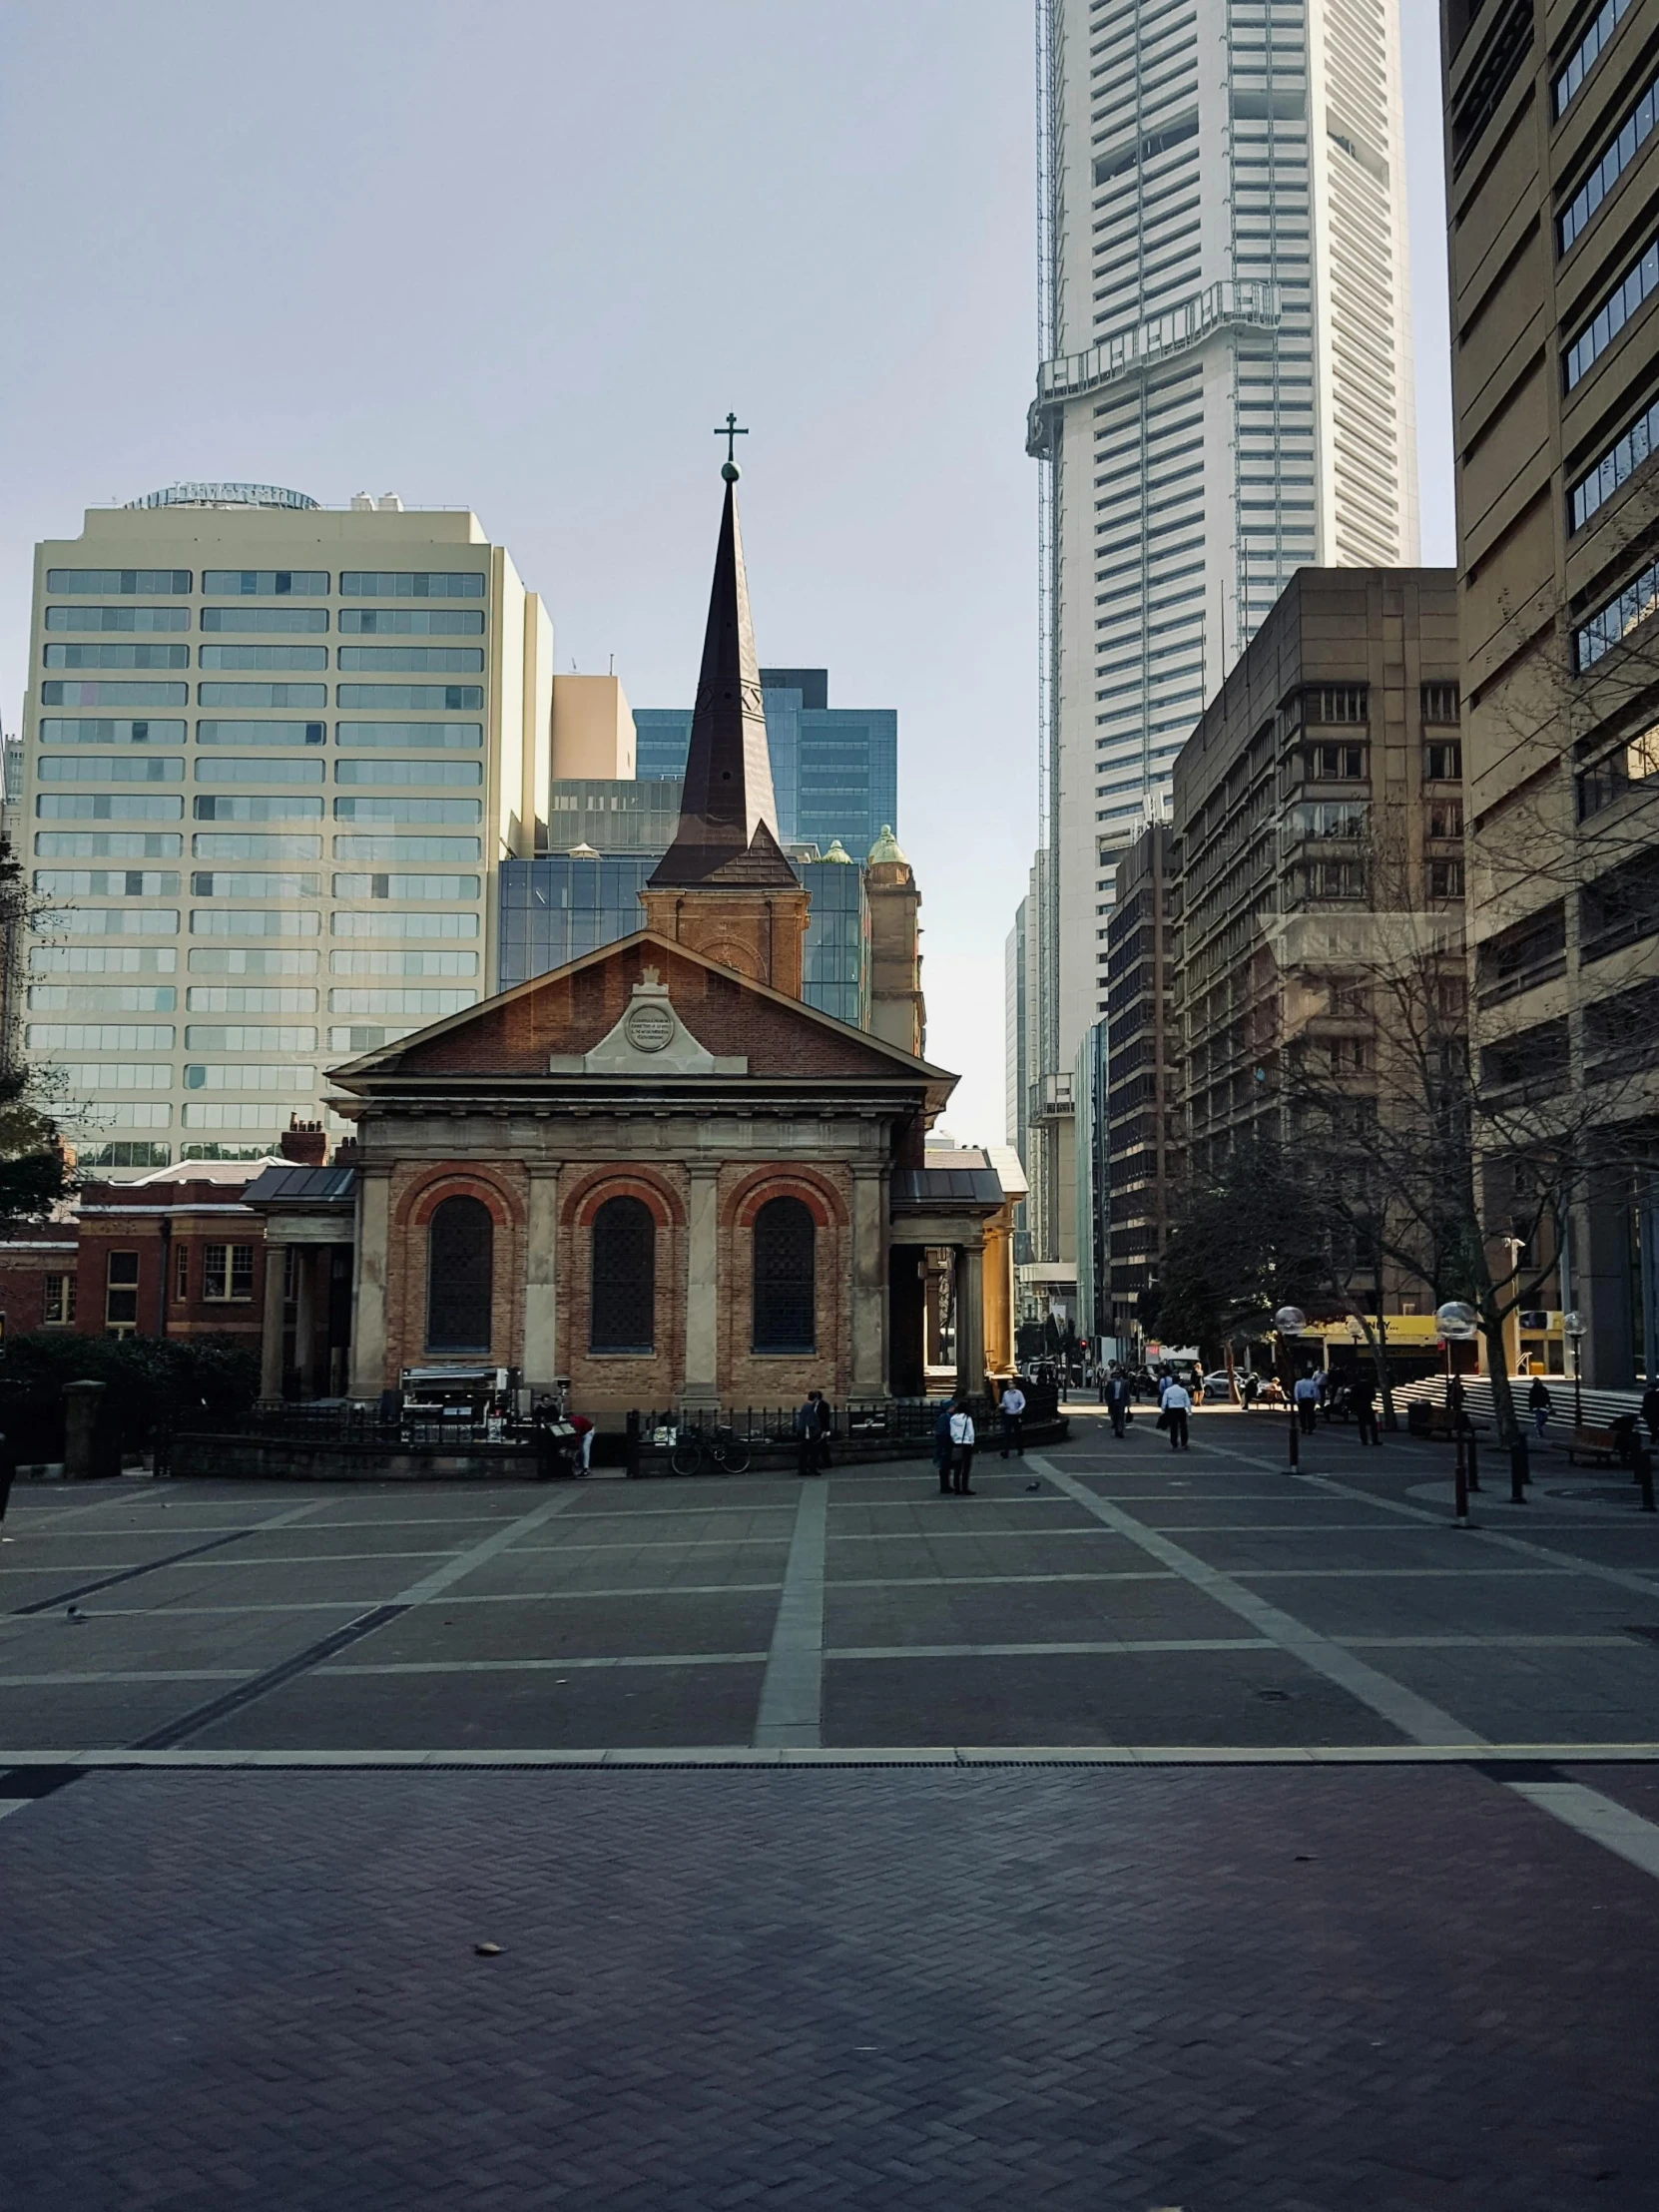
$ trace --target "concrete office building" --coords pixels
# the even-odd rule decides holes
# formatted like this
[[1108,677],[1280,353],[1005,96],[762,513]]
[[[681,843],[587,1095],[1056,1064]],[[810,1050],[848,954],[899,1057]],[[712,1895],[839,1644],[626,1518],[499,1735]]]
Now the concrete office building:
[[1659,7],[1651,0],[1588,0],[1546,7],[1533,0],[1447,0],[1443,10],[1455,437],[1474,991],[1471,1024],[1483,1078],[1502,1084],[1524,1069],[1605,1104],[1596,1170],[1566,1225],[1562,1302],[1585,1315],[1584,1379],[1616,1386],[1659,1371],[1659,471],[1653,457],[1659,437]]
[[[891,709],[830,708],[827,669],[761,669],[760,678],[781,836],[785,843],[813,844],[826,851],[837,838],[850,854],[864,855],[885,828],[897,829],[896,712]],[[637,754],[635,773],[641,780],[683,777],[693,719],[690,710],[636,710]]]
[[1041,825],[1050,867],[1038,925],[1040,987],[1028,1166],[1039,1255],[1071,1259],[1070,1076],[1082,1032],[1106,1011],[1105,932],[1119,859],[1150,819],[1166,813],[1173,761],[1188,732],[1292,574],[1306,565],[1403,566],[1418,557],[1397,20],[1390,0],[1045,0],[1038,10],[1040,367],[1026,443],[1040,465]]
[[1174,1011],[1177,916],[1176,846],[1169,826],[1151,825],[1120,861],[1108,936],[1107,1183],[1111,1199],[1106,1227],[1109,1328],[1124,1357],[1138,1360],[1147,1335],[1140,1302],[1156,1280],[1170,1225],[1172,1196],[1181,1174],[1180,1060]]
[[32,887],[48,906],[26,947],[21,1049],[64,1073],[64,1123],[84,1163],[118,1175],[185,1160],[255,1157],[271,1150],[292,1115],[319,1118],[325,1067],[471,1005],[494,987],[495,872],[508,854],[531,855],[549,769],[553,643],[547,612],[469,512],[404,510],[393,496],[330,510],[280,486],[180,484],[121,508],[88,510],[81,536],[38,547],[21,799]]
[[1390,1091],[1378,1085],[1379,1059],[1392,1048],[1380,976],[1398,951],[1442,961],[1453,1014],[1463,995],[1463,795],[1458,773],[1456,588],[1451,570],[1304,571],[1291,583],[1180,754],[1174,776],[1177,944],[1174,1006],[1186,1164],[1198,1177],[1220,1172],[1233,1150],[1259,1132],[1283,1142],[1293,1138],[1290,1077],[1298,1057],[1363,1111],[1386,1111]]

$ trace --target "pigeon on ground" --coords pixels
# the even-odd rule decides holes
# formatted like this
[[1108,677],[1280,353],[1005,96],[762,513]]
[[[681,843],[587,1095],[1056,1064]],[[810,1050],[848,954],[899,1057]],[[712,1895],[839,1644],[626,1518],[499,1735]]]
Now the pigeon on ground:
[[1033,1481],[1026,1484],[1025,1487],[1027,1492],[1034,1492],[1039,1490],[1041,1486],[1039,1481]]
[[77,1606],[72,1604],[67,1608],[66,1617],[69,1621],[84,1622],[90,1617]]

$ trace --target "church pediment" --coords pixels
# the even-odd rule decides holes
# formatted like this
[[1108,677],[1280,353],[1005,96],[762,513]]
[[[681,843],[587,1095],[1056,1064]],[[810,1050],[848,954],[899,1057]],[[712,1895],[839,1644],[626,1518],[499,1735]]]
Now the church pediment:
[[694,1036],[676,1010],[658,969],[648,965],[632,990],[627,1010],[593,1049],[581,1054],[551,1054],[547,1072],[556,1075],[634,1075],[650,1078],[669,1076],[746,1076],[750,1070],[747,1054],[715,1055]]
[[463,1078],[469,1090],[488,1077],[523,1081],[622,1080],[646,1084],[692,1080],[873,1082],[884,1089],[896,1080],[925,1091],[936,1111],[954,1081],[950,1074],[687,947],[643,930],[331,1071],[343,1091],[376,1092],[410,1079]]

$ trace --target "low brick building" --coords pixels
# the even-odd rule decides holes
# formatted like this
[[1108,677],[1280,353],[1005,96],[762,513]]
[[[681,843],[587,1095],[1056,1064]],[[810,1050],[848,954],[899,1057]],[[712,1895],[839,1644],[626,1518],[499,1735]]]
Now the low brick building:
[[976,1390],[984,1381],[984,1226],[1005,1204],[1000,1182],[930,1169],[924,1139],[956,1080],[913,1051],[807,1007],[801,995],[808,900],[780,845],[732,483],[729,477],[678,834],[642,895],[645,928],[335,1071],[334,1107],[356,1124],[356,1248],[351,1394],[370,1399],[418,1365],[447,1360],[511,1368],[538,1390],[568,1377],[576,1403],[596,1409],[786,1405],[818,1386],[837,1401],[917,1388],[923,1369],[923,1253],[955,1252],[958,1377]]

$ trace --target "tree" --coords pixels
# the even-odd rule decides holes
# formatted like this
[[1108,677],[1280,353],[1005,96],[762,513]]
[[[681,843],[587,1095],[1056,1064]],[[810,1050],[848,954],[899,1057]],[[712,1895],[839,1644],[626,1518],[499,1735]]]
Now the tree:
[[[18,1062],[0,1069],[0,1225],[41,1220],[68,1191],[71,1180],[59,1132],[41,1097],[45,1087],[37,1072]],[[0,840],[0,944],[9,960],[22,928],[35,916],[36,904],[26,884],[23,870],[9,844]]]
[[1314,1188],[1294,1170],[1279,1146],[1265,1135],[1235,1149],[1215,1179],[1189,1188],[1166,1245],[1159,1276],[1156,1321],[1163,1339],[1193,1344],[1220,1359],[1237,1335],[1270,1331],[1274,1313],[1284,1305],[1318,1306],[1329,1294],[1328,1225]]

